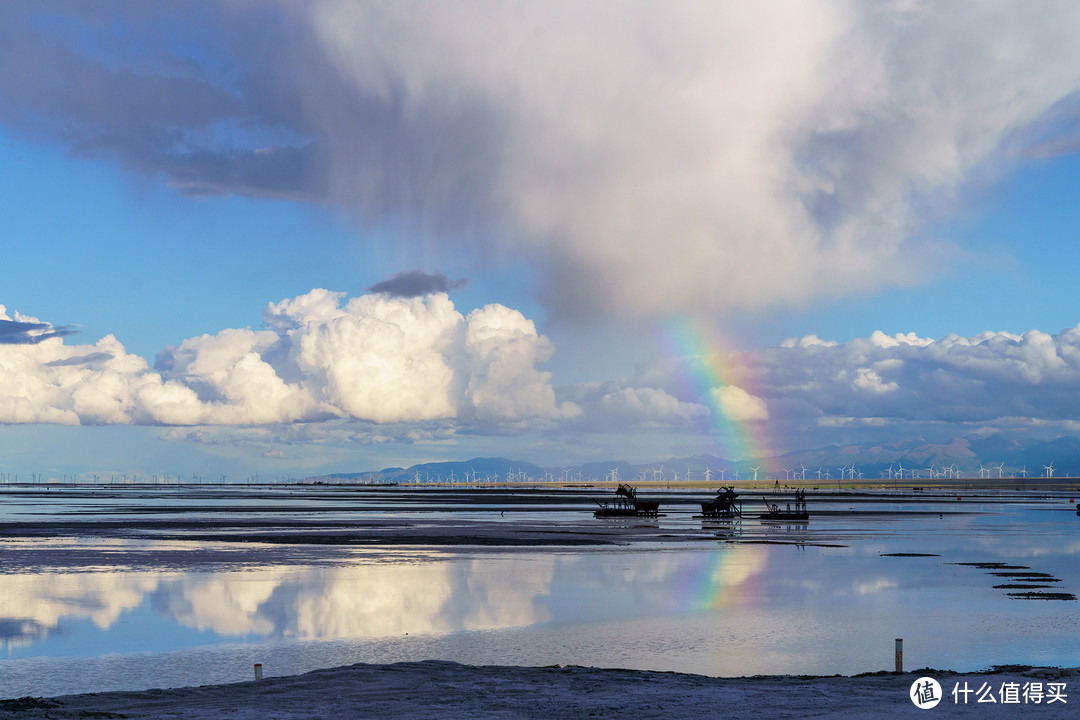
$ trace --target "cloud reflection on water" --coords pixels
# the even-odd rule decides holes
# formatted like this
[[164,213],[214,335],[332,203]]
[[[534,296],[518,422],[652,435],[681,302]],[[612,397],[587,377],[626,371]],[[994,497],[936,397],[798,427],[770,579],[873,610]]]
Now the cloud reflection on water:
[[4,641],[13,642],[31,636],[42,636],[68,618],[88,618],[99,629],[108,629],[124,612],[140,605],[145,595],[157,587],[159,580],[158,573],[104,572],[20,574],[7,574],[0,576],[1,622],[10,627],[23,627],[23,633],[11,633]]
[[752,580],[765,570],[768,554],[764,548],[744,546],[703,553],[618,553],[469,555],[344,565],[300,566],[257,566],[244,570],[174,572],[103,569],[86,572],[53,572],[0,575],[4,635],[0,640],[10,649],[34,642],[79,619],[89,619],[101,632],[125,632],[114,627],[125,612],[135,611],[146,602],[156,617],[182,627],[224,638],[274,638],[291,640],[372,639],[523,627],[547,621],[592,622],[657,613],[694,612],[752,600]]
[[444,634],[464,630],[486,630],[529,625],[551,617],[540,599],[551,591],[555,558],[510,556],[501,558],[463,559],[395,564],[381,563],[343,566],[261,567],[240,571],[187,573],[114,571],[38,573],[0,576],[5,646],[16,647],[48,634],[66,621],[89,618],[98,629],[108,631],[125,612],[139,607],[147,597],[155,614],[185,627],[226,637],[260,636],[302,640],[393,637],[407,634]]
[[[95,567],[72,573],[70,564],[44,573],[0,574],[0,640],[13,658],[168,651],[198,646],[275,641],[299,657],[312,653],[337,664],[378,657],[387,662],[433,656],[479,663],[543,664],[568,663],[681,670],[711,674],[758,672],[851,672],[878,668],[882,638],[905,637],[925,662],[966,667],[1003,658],[1074,657],[1058,636],[1069,607],[1019,603],[1004,596],[983,572],[951,564],[968,556],[954,551],[938,557],[881,557],[880,550],[916,549],[909,545],[817,548],[746,543],[694,548],[628,548],[551,552],[469,553],[362,553],[350,564],[294,565],[197,566],[186,572]],[[1060,571],[1062,562],[1039,562],[1039,570]],[[326,651],[298,642],[325,640]],[[986,629],[993,628],[993,643],[985,640]]]

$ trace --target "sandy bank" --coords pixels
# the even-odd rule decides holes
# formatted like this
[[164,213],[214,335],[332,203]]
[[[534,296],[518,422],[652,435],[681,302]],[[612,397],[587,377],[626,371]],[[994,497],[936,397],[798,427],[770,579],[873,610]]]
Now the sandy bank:
[[[572,667],[476,667],[447,662],[429,661],[386,665],[358,665],[315,671],[307,674],[219,686],[76,695],[48,699],[28,698],[0,701],[0,718],[153,718],[293,720],[303,718],[444,718],[587,718],[602,717],[668,720],[683,718],[927,717],[909,699],[910,686],[924,673],[940,681],[945,696],[938,710],[954,717],[1075,717],[1080,691],[1079,670],[1015,668],[1002,673],[958,674],[935,671],[853,677],[794,677],[712,678],[695,675]],[[1001,703],[1001,689],[1013,682],[1019,689],[1036,682],[1044,694],[1039,705],[1020,696],[1017,703]],[[956,683],[973,691],[989,686],[998,703],[978,703],[975,691],[966,705],[954,703],[951,693]],[[1066,702],[1047,702],[1051,683],[1058,684]]]

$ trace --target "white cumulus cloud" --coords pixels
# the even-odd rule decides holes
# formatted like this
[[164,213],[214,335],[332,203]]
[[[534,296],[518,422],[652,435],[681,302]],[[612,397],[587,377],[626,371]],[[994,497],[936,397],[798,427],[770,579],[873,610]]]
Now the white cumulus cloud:
[[767,420],[769,416],[766,404],[763,400],[734,385],[725,385],[709,391],[716,405],[724,416],[733,421],[738,422]]
[[382,423],[412,423],[431,420],[481,421],[495,423],[572,416],[580,411],[571,403],[557,403],[549,374],[535,368],[554,352],[551,345],[519,311],[493,304],[463,316],[444,293],[406,299],[378,293],[345,300],[343,294],[317,289],[305,295],[269,305],[264,313],[265,330],[230,329],[189,339],[160,353],[154,370],[140,357],[128,353],[112,335],[91,346],[67,345],[59,336],[32,343],[0,344],[0,423],[38,422],[84,424],[248,425],[342,418]]
[[872,418],[902,421],[981,422],[1005,418],[1025,418],[1030,422],[1065,421],[1073,417],[1080,398],[1080,325],[1055,335],[1033,330],[1020,335],[1006,332],[986,332],[969,338],[952,334],[939,340],[924,339],[913,333],[888,336],[881,332],[845,343],[791,342],[747,356],[733,356],[733,362],[751,363],[767,402],[783,404],[822,425]]

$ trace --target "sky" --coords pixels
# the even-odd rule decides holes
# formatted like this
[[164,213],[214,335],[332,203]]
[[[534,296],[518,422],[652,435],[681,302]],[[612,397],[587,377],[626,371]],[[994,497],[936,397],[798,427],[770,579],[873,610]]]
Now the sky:
[[213,477],[291,477],[501,455],[552,467],[614,457],[638,463],[705,452],[738,461],[829,445],[999,434],[1022,441],[1080,435],[1079,223],[1080,67],[1073,58],[1080,12],[1072,3],[768,2],[282,2],[9,2],[0,7],[0,468],[6,476],[131,473]]

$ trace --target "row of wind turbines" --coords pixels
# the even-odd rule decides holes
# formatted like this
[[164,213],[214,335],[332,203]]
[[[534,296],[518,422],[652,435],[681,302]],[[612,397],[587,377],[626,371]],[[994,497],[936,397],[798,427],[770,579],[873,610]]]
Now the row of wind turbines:
[[[819,466],[815,473],[803,465],[765,474],[764,480],[780,480],[782,474],[784,481],[807,481],[809,473],[819,481],[832,481],[832,471],[838,472],[836,479],[852,481],[866,479],[864,472],[853,463],[845,466]],[[958,479],[973,476],[958,468],[956,464],[944,465],[931,464],[929,468],[913,467],[904,467],[902,462],[889,466],[879,479],[900,480],[923,480]],[[683,476],[676,470],[665,472],[664,465],[639,471],[635,480],[642,481],[663,482],[668,480],[692,482],[694,475],[692,468],[688,466]],[[758,482],[761,465],[747,468],[745,474],[737,467],[729,470],[735,483],[744,480]],[[992,479],[995,472],[998,479],[1005,479],[1004,462],[996,465],[979,465],[978,475],[980,479]],[[727,481],[728,468],[721,468],[715,472],[707,465],[702,474],[706,484],[711,483],[714,475],[718,473],[721,485]],[[1055,476],[1054,462],[1043,466],[1044,478],[1051,478]],[[618,469],[613,467],[605,479],[616,481],[620,480]],[[1021,476],[1026,479],[1030,474],[1025,466],[1008,477]]]
[[[581,469],[562,468],[556,472],[546,471],[537,477],[518,469],[509,469],[504,473],[482,473],[470,467],[459,475],[452,469],[446,473],[416,471],[410,480],[416,485],[487,486],[503,483],[581,483],[594,482],[600,478],[585,475]],[[806,482],[810,478],[819,481],[832,481],[835,470],[837,481],[853,481],[866,479],[864,472],[853,463],[845,466],[819,466],[814,473],[803,464],[779,471],[761,473],[761,466],[714,469],[708,465],[699,473],[707,486],[717,478],[722,486],[730,479],[734,482],[784,481]],[[238,484],[224,475],[212,480],[194,474],[189,481],[179,475],[113,474],[106,477],[96,472],[82,475],[64,474],[63,484],[155,485],[162,484]],[[897,462],[883,471],[878,477],[892,481],[956,479],[974,477],[974,470],[960,470],[956,464],[942,465],[931,464],[928,468],[906,467]],[[683,475],[676,469],[665,470],[664,464],[638,471],[633,479],[638,482],[694,482],[696,472],[688,465]],[[986,465],[980,463],[977,474],[980,479],[1002,479],[1006,478],[1004,464]],[[246,478],[246,484],[293,484],[292,476],[281,476],[267,482],[256,473]],[[30,483],[37,484],[59,482],[58,478],[49,477],[39,473],[30,473]],[[616,483],[623,482],[619,467],[611,467],[602,480]],[[20,484],[20,476],[0,471],[0,484]],[[1054,461],[1042,466],[1043,478],[1055,478]],[[1025,466],[1007,477],[1029,477],[1030,473]]]
[[451,469],[447,474],[416,471],[411,479],[414,484],[443,484],[467,486],[492,485],[499,483],[561,482],[565,483],[574,482],[583,482],[594,478],[584,478],[581,470],[574,473],[570,468],[565,468],[559,471],[558,477],[550,471],[544,473],[539,477],[532,476],[520,469],[508,469],[505,474],[493,473],[486,473],[482,474],[473,467],[458,475]]
[[[960,474],[955,464],[941,467],[935,470],[936,464],[931,464],[923,478],[923,470],[916,468],[904,468],[900,462],[894,471],[892,464],[887,470],[890,479],[955,479],[966,476]],[[980,479],[991,479],[996,470],[998,480],[1004,478],[1004,462],[996,465],[985,465],[980,463],[978,473]],[[1053,478],[1055,470],[1053,461],[1048,465],[1043,466],[1045,478]],[[1021,476],[1026,479],[1029,474],[1026,465],[1009,477]]]

